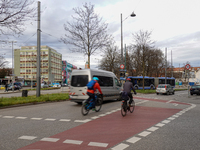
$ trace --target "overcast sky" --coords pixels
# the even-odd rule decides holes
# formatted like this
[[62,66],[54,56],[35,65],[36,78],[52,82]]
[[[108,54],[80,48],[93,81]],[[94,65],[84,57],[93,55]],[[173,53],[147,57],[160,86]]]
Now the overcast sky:
[[[72,9],[78,7],[82,7],[85,2],[95,5],[94,11],[108,24],[108,33],[113,35],[119,50],[121,46],[121,24],[120,15],[122,12],[123,20],[123,43],[127,45],[133,42],[133,38],[132,34],[137,32],[140,30],[152,32],[151,40],[156,41],[155,46],[160,49],[165,53],[165,48],[167,48],[167,58],[170,63],[171,61],[171,50],[172,52],[172,58],[173,66],[178,67],[189,61],[191,66],[196,67],[200,67],[200,13],[200,0],[89,0],[40,0],[41,4],[41,45],[46,45],[53,48],[62,54],[62,59],[67,61],[79,67],[84,68],[84,65],[87,60],[87,57],[80,53],[72,53],[68,50],[68,46],[59,41],[61,36],[65,34],[63,24],[72,19],[71,15],[75,15]],[[0,36],[0,40],[14,40],[18,42],[14,45],[14,49],[19,48],[22,46],[28,46],[37,45],[37,21],[33,21],[26,24],[26,30],[22,36],[18,37],[10,37],[6,39]],[[0,55],[4,54],[5,58],[10,62],[9,67],[12,67],[12,49],[11,44],[0,44]],[[96,68],[101,57],[97,53],[91,57],[91,68]],[[134,10],[136,17],[128,17]],[[35,4],[37,8],[37,0]]]

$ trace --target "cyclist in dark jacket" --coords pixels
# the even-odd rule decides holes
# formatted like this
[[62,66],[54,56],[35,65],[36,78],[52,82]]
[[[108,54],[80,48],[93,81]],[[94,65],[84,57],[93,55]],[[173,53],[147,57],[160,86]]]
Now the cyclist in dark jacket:
[[136,94],[137,94],[133,86],[132,82],[129,82],[132,80],[129,78],[127,78],[126,82],[124,84],[123,88],[123,92],[126,92],[130,98],[129,104],[131,105],[132,101],[133,101],[133,97],[131,91],[132,89],[135,95]]

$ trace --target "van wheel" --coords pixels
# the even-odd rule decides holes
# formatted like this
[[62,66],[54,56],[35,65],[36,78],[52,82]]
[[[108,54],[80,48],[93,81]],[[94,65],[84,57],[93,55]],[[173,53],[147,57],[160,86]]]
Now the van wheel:
[[82,102],[76,102],[77,104],[82,105]]

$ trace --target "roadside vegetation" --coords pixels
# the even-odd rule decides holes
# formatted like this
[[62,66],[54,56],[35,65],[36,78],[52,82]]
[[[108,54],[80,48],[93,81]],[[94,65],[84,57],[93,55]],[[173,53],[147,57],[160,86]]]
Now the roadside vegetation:
[[[152,92],[152,94],[156,93],[156,90],[136,90],[137,93],[147,94],[151,94]],[[180,91],[187,90],[189,89],[175,89],[175,91]]]
[[31,103],[36,104],[36,103],[47,102],[64,101],[69,99],[69,93],[58,93],[54,94],[48,94],[40,95],[40,97],[36,97],[34,94],[34,96],[20,97],[13,97],[9,98],[1,97],[0,100],[0,108],[8,106],[15,105]]
[[[34,104],[48,102],[64,101],[69,100],[69,93],[56,93],[52,94],[43,94],[39,96],[41,97],[36,97],[35,95],[24,97],[13,97],[9,98],[1,97],[0,100],[0,108],[6,107],[9,106],[18,105],[29,104],[27,103]],[[136,90],[137,93],[148,94],[155,94],[156,92],[156,90]],[[56,89],[58,88],[44,88],[40,89],[47,90]],[[175,89],[175,91],[179,91],[186,90],[188,89]],[[31,89],[28,89],[28,90],[32,90]],[[32,89],[33,90],[35,90],[36,89]]]

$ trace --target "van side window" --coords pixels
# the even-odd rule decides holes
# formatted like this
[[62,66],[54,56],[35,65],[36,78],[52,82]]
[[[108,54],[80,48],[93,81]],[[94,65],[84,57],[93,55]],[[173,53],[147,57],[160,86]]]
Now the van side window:
[[106,87],[113,87],[113,78],[111,77],[101,76],[95,75],[92,77],[98,77],[99,79],[98,84],[99,82],[99,85],[103,87],[103,86]]
[[115,85],[117,86],[121,86],[121,85],[118,80],[118,79],[115,78]]
[[88,75],[73,75],[72,78],[71,82],[71,86],[78,87],[82,87],[86,86],[86,85],[88,82]]

